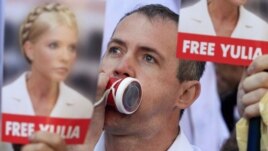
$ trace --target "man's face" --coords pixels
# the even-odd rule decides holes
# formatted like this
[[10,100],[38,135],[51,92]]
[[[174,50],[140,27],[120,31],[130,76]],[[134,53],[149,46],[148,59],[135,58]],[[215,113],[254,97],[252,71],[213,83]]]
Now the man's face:
[[178,110],[175,103],[178,99],[180,88],[180,83],[176,77],[176,74],[179,62],[176,58],[176,45],[177,25],[174,21],[157,18],[151,21],[143,15],[136,13],[134,13],[123,20],[119,23],[108,45],[107,50],[103,58],[101,66],[101,72],[107,73],[112,77],[122,78],[128,76],[136,78],[140,81],[142,89],[142,101],[139,109],[133,115],[128,115],[120,114],[115,108],[107,106],[105,116],[105,128],[106,132],[121,135],[139,132],[144,133],[151,131],[151,132],[166,126],[171,122],[178,122],[178,118],[177,116]]

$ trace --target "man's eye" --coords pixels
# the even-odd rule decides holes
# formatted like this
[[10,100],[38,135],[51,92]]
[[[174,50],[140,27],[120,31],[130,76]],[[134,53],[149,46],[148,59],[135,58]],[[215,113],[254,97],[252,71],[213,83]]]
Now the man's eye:
[[56,42],[51,42],[53,43],[49,43],[48,47],[51,49],[55,49],[58,48],[59,44]]
[[115,47],[111,47],[110,49],[109,47],[109,53],[112,54],[117,55],[121,53],[121,50],[119,48]]
[[156,63],[156,61],[154,57],[150,55],[146,54],[145,56],[144,54],[144,60],[149,63]]

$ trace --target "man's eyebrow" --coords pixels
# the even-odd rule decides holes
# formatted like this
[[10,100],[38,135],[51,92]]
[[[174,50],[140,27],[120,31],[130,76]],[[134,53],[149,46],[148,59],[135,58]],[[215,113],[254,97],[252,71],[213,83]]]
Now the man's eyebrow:
[[[146,46],[139,46],[139,49],[145,52],[150,52],[156,54],[161,60],[165,60],[163,55],[156,49],[152,47]],[[124,47],[128,46],[127,45],[124,41],[118,38],[111,38],[111,39],[108,44],[108,47],[111,43],[115,43]]]
[[110,42],[109,40],[108,47],[111,43],[115,43],[121,45],[126,46],[126,44],[123,40],[116,38],[111,38]]
[[156,54],[158,56],[160,56],[158,57],[162,60],[165,60],[163,55],[158,51],[157,50],[157,49],[151,47],[145,46],[140,46],[140,48],[139,49],[146,52],[150,52]]

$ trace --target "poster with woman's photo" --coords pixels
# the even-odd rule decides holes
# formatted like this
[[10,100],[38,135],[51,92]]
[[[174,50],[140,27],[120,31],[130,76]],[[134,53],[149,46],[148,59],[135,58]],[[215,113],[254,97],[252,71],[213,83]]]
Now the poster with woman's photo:
[[55,133],[64,138],[66,143],[74,145],[80,144],[84,144],[87,136],[93,111],[98,73],[98,67],[101,50],[103,27],[104,19],[105,1],[93,0],[83,0],[73,1],[63,0],[59,1],[45,0],[41,1],[29,0],[20,1],[14,0],[7,0],[3,9],[4,13],[4,24],[3,79],[1,101],[2,118],[1,131],[1,141],[12,143],[10,145],[14,148],[18,145],[28,143],[30,136],[37,131],[42,131]]
[[249,63],[260,55],[268,53],[267,47],[268,41],[268,17],[267,12],[268,2],[265,0],[192,0],[190,1],[184,1],[180,10],[180,21],[178,31],[178,47],[177,56],[180,58],[191,59],[205,61],[211,61],[221,63],[249,66]]

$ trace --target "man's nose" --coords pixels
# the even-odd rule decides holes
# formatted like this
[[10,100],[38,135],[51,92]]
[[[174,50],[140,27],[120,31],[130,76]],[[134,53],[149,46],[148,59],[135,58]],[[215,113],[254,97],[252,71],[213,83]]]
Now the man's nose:
[[136,77],[135,70],[136,66],[135,62],[135,58],[129,55],[127,55],[123,57],[118,63],[114,71],[113,70],[113,75],[118,78],[132,77]]

